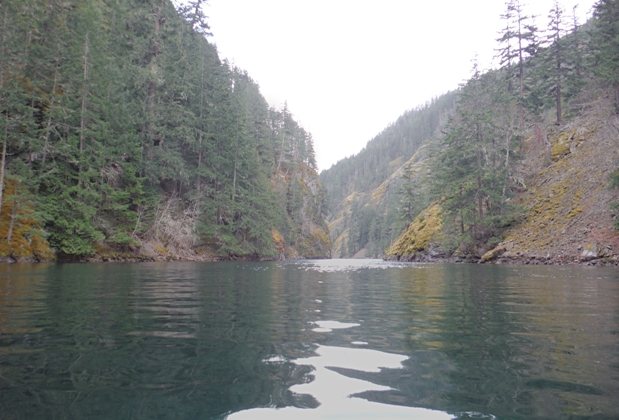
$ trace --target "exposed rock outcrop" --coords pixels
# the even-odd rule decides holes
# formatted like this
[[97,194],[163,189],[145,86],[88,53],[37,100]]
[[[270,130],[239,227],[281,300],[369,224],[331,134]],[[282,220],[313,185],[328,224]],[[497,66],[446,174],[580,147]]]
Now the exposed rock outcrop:
[[619,160],[619,117],[612,114],[610,105],[602,98],[592,102],[581,115],[567,124],[548,133],[551,160],[544,168],[545,151],[536,146],[532,137],[525,143],[526,151],[523,165],[528,166],[530,187],[518,197],[519,202],[526,210],[518,224],[506,232],[505,241],[490,252],[493,258],[482,258],[482,262],[506,262],[553,263],[616,264],[619,260],[619,235],[614,228],[615,212],[611,210],[611,203],[617,201],[617,191],[609,189],[610,175],[616,168]]
[[442,232],[441,209],[439,203],[434,203],[418,215],[408,227],[398,238],[385,253],[386,259],[395,259],[401,261],[427,261],[447,258],[452,254],[441,246]]
[[[523,158],[518,172],[522,187],[515,199],[523,210],[517,223],[507,230],[501,243],[484,253],[475,252],[471,250],[459,250],[448,256],[448,261],[490,263],[619,265],[619,234],[613,226],[619,211],[613,210],[611,204],[619,200],[618,191],[609,188],[610,176],[619,164],[619,116],[614,114],[608,100],[602,97],[590,101],[580,115],[562,126],[552,126],[528,138],[523,145]],[[428,236],[418,231],[419,223],[416,219],[386,253],[386,258],[413,261],[435,260],[428,245],[417,245],[429,242],[421,239]],[[438,239],[439,235],[436,230],[431,236]]]

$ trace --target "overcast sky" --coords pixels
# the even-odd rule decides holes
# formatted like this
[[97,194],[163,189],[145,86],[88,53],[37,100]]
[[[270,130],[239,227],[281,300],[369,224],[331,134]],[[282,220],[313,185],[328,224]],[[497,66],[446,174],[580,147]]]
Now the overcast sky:
[[[505,11],[503,0],[373,0],[208,0],[206,10],[213,35],[209,40],[216,44],[221,56],[248,72],[259,85],[262,93],[271,105],[279,107],[286,101],[296,120],[313,135],[319,169],[326,169],[344,157],[357,153],[375,136],[407,110],[419,106],[439,95],[455,88],[470,76],[471,60],[477,55],[482,68],[496,67],[493,61],[498,33],[502,25],[499,15]],[[526,14],[539,15],[536,21],[539,28],[544,28],[553,0],[532,0]],[[570,17],[576,3],[582,24],[588,18],[594,0],[561,0]]]

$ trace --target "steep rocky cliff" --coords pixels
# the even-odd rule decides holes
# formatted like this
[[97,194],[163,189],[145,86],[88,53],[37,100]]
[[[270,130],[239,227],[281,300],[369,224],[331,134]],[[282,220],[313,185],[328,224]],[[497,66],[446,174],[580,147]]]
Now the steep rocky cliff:
[[612,207],[612,203],[619,201],[618,191],[610,187],[610,176],[616,170],[619,159],[619,120],[609,98],[597,90],[582,98],[586,102],[579,115],[559,125],[536,126],[531,128],[530,135],[523,144],[522,160],[517,170],[518,192],[514,199],[521,209],[518,219],[504,232],[503,241],[494,247],[475,249],[449,246],[444,239],[439,222],[431,222],[440,211],[440,204],[436,203],[419,215],[386,252],[386,258],[407,261],[441,260],[502,263],[549,264],[573,263],[603,265],[619,263],[619,236],[614,226],[618,213]]
[[615,264],[619,259],[619,235],[613,225],[618,213],[611,206],[618,198],[617,191],[610,188],[610,175],[616,170],[619,159],[619,120],[607,98],[601,97],[591,101],[579,116],[561,126],[550,127],[543,142],[536,136],[531,136],[524,145],[527,149],[524,169],[528,175],[526,190],[517,198],[526,210],[518,224],[506,232],[504,242],[483,256],[482,261],[519,261],[527,263],[544,263],[548,261],[562,263]]
[[[420,107],[407,111],[394,122],[368,142],[367,146],[358,154],[342,160],[331,168],[321,173],[320,178],[329,193],[330,201],[328,219],[333,257],[382,257],[385,251],[417,213],[429,204],[431,199],[427,189],[429,185],[425,180],[429,170],[430,157],[442,130],[456,106],[457,92],[448,92]],[[409,206],[405,215],[401,212],[403,187],[408,183],[414,193],[408,199]]]
[[[345,198],[332,214],[328,225],[332,240],[332,255],[336,257],[348,255],[356,258],[382,256],[383,249],[371,243],[361,250],[352,255],[348,254],[348,243],[350,232],[350,222],[353,217],[353,203],[357,203],[364,209],[376,209],[376,217],[390,219],[396,230],[403,223],[398,221],[397,207],[399,198],[399,193],[403,183],[402,178],[403,172],[407,169],[411,175],[410,181],[419,184],[422,191],[429,172],[429,151],[434,145],[434,139],[427,139],[406,162],[401,158],[396,159],[390,163],[392,173],[375,189],[368,191],[355,191]],[[393,231],[391,239],[395,239],[399,231]],[[422,196],[418,202],[426,202]]]
[[272,185],[281,202],[286,202],[286,221],[288,242],[281,239],[274,242],[279,249],[285,248],[285,258],[327,258],[331,257],[330,248],[329,229],[324,219],[325,205],[325,199],[324,192],[316,171],[308,165],[302,163],[294,166],[294,170],[287,167],[279,171],[272,181]]

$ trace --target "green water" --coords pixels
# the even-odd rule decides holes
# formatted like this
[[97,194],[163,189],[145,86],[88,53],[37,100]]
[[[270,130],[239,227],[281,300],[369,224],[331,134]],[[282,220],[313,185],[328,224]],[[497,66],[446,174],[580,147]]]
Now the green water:
[[619,418],[619,271],[615,268],[395,264],[372,260],[332,260],[277,263],[187,263],[0,265],[0,419],[333,419],[490,418],[506,419],[587,418]]

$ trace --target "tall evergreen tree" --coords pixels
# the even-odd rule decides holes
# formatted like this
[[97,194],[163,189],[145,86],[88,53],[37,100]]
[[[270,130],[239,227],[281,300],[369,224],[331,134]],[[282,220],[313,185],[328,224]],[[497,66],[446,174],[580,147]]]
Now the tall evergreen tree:
[[448,125],[448,129],[443,142],[443,150],[435,161],[434,175],[435,179],[435,193],[442,202],[442,206],[448,225],[457,226],[462,239],[480,247],[497,235],[510,215],[505,205],[509,194],[508,184],[510,168],[513,164],[514,132],[514,105],[509,95],[501,94],[502,90],[497,88],[502,82],[497,78],[500,73],[493,72],[482,75],[475,64],[472,77],[462,89],[456,113]]
[[400,201],[400,207],[401,217],[408,223],[412,222],[417,213],[416,210],[420,210],[416,202],[419,195],[418,187],[414,181],[414,171],[412,166],[409,162],[404,168],[401,176],[403,184],[400,188],[399,194],[401,198]]
[[560,124],[562,120],[562,89],[565,79],[565,74],[566,54],[564,42],[564,37],[568,32],[564,15],[564,11],[557,0],[555,0],[552,8],[548,16],[549,20],[549,24],[546,37],[546,41],[550,50],[550,56],[552,64],[553,84],[553,88],[555,95],[556,117],[556,123]]
[[539,46],[538,42],[537,29],[533,22],[533,17],[529,15],[525,14],[524,7],[520,0],[508,0],[506,3],[506,12],[500,16],[505,22],[505,28],[498,41],[500,43],[499,54],[500,62],[508,73],[507,84],[509,92],[514,88],[510,80],[514,70],[516,70],[518,85],[517,95],[520,102],[520,130],[524,130],[525,74],[526,58],[535,55]]
[[[299,237],[308,237],[309,226],[322,225],[319,184],[307,188],[306,180],[315,180],[315,159],[310,135],[289,115],[282,119],[283,138],[270,124],[270,110],[256,83],[244,72],[220,61],[215,47],[204,38],[210,34],[202,0],[191,1],[177,11],[169,0],[12,0],[0,4],[0,205],[0,223],[15,238],[22,210],[33,208],[33,214],[41,216],[52,246],[66,258],[81,258],[94,252],[97,247],[110,245],[129,251],[145,239],[177,244],[176,233],[191,238],[185,245],[196,245],[198,237],[222,255],[274,255],[272,229],[303,225]],[[272,180],[278,164],[286,171],[282,184],[294,181],[301,198],[297,217],[286,219],[285,201],[278,199]],[[173,220],[171,212],[189,223],[179,232],[160,226]],[[10,199],[2,194],[7,184],[11,185]],[[13,207],[2,205],[9,200]]]
[[593,51],[593,65],[594,73],[609,85],[612,93],[613,102],[617,113],[619,114],[619,0],[599,0],[594,6],[594,28],[592,32],[591,44]]
[[585,52],[588,42],[588,31],[584,31],[578,20],[577,9],[577,5],[572,8],[571,25],[569,35],[567,38],[565,56],[566,54],[566,62],[569,70],[566,75],[565,84],[567,88],[565,95],[567,99],[571,98],[578,94],[584,86],[588,76],[588,72],[585,65]]

